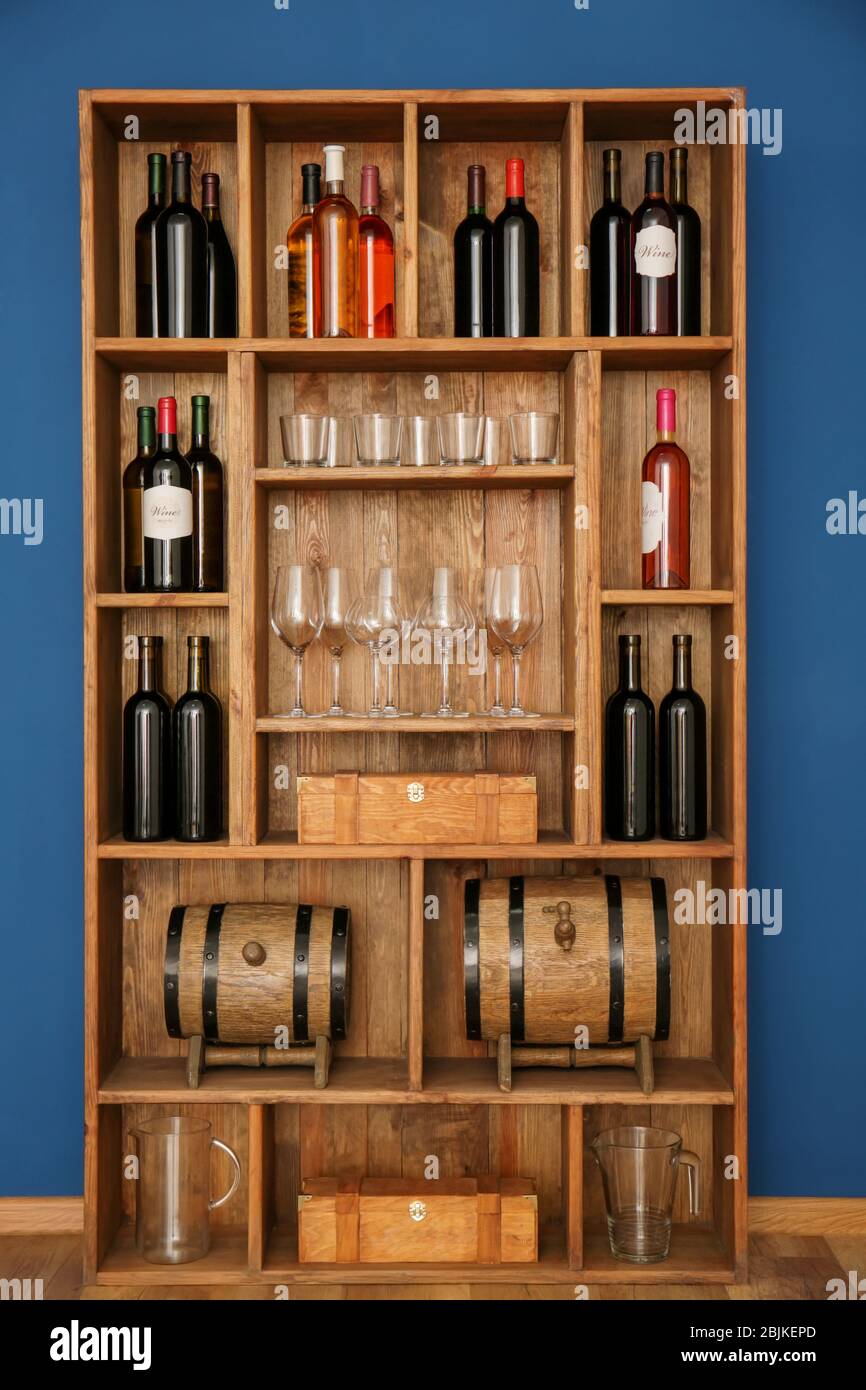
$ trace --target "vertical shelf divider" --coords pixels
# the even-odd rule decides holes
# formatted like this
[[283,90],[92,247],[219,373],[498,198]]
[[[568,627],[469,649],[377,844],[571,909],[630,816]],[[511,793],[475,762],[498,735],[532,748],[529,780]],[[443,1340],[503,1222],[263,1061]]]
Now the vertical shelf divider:
[[409,905],[407,1049],[408,1077],[409,1090],[420,1091],[423,1086],[423,983],[424,949],[424,860],[412,858],[410,862]]
[[238,211],[237,265],[238,269],[238,328],[240,337],[254,337],[266,332],[266,271],[264,235],[265,157],[264,139],[256,113],[249,102],[240,102],[237,109]]
[[402,281],[402,294],[398,302],[398,336],[404,338],[418,337],[419,253],[418,145],[418,107],[416,103],[405,103],[403,109],[403,219],[404,227]]
[[587,270],[578,261],[578,255],[582,256],[584,140],[583,129],[584,107],[581,101],[571,102],[563,126],[561,169],[561,284],[560,333],[564,336],[582,336],[584,332]]
[[269,1235],[275,1222],[274,1199],[274,1107],[269,1105],[251,1104],[247,1107],[248,1123],[248,1262],[251,1272],[261,1272],[264,1263]]
[[562,1163],[562,1189],[566,1259],[570,1268],[581,1269],[583,1261],[583,1107],[579,1105],[568,1105],[561,1108]]
[[566,448],[573,452],[575,472],[574,545],[576,576],[576,652],[574,765],[572,769],[573,837],[579,843],[598,843],[601,838],[602,722],[601,583],[601,522],[602,500],[601,458],[601,356],[599,352],[575,353],[566,372]]

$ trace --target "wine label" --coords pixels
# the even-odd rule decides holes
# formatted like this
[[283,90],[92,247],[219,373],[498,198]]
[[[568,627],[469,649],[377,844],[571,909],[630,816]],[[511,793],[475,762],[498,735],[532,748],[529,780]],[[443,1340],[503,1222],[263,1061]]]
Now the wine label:
[[193,524],[192,493],[187,489],[165,484],[145,490],[143,494],[143,532],[145,537],[165,541],[192,536]]
[[663,503],[661,491],[654,482],[643,482],[641,489],[641,516],[642,554],[654,553],[662,537]]
[[667,277],[674,274],[676,265],[676,239],[674,231],[661,225],[640,230],[635,237],[635,269],[637,274],[655,278]]

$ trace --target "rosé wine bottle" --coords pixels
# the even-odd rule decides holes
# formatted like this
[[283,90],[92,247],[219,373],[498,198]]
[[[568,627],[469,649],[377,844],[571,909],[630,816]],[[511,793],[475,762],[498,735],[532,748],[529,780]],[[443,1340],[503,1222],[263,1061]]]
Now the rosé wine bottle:
[[688,457],[675,441],[676,423],[676,392],[672,389],[659,389],[657,393],[657,442],[644,458],[642,470],[641,504],[642,589],[688,589],[690,585],[690,467]]

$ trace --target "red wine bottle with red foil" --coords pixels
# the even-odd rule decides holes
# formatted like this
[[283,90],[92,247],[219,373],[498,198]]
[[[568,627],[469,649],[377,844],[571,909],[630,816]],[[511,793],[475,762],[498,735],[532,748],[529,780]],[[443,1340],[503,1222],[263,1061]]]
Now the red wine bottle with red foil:
[[504,207],[495,220],[493,238],[493,296],[494,336],[517,337],[538,336],[540,331],[540,264],[538,223],[525,203],[524,163],[522,159],[512,158],[506,162],[506,199]]
[[148,156],[148,205],[137,220],[135,228],[136,336],[158,337],[157,300],[155,291],[156,275],[156,224],[165,204],[166,159],[164,154],[154,152]]
[[209,337],[226,338],[237,336],[237,283],[235,261],[221,217],[220,204],[220,178],[216,173],[205,173],[202,177],[202,207],[207,229],[207,332]]
[[688,841],[705,839],[707,831],[707,745],[706,710],[703,700],[692,688],[692,639],[690,635],[678,634],[673,636],[673,686],[661,703],[659,714],[660,816],[660,835],[669,840]]
[[603,204],[594,214],[590,226],[590,259],[591,335],[596,336],[628,336],[630,326],[630,282],[629,273],[631,216],[621,203],[621,150],[608,148],[603,154],[604,186]]
[[606,835],[614,840],[639,841],[651,839],[655,833],[655,710],[652,701],[642,688],[640,659],[641,639],[639,635],[620,635],[619,640],[619,686],[607,703],[605,715],[604,782],[604,811]]
[[191,590],[193,582],[193,509],[192,472],[188,461],[177,446],[176,401],[174,397],[159,398],[157,410],[157,450],[145,467],[142,506],[143,544],[146,592],[182,592]]
[[391,230],[379,214],[379,168],[374,165],[364,165],[361,171],[360,213],[358,226],[359,248],[359,315],[358,336],[369,338],[391,338],[395,336],[395,280],[394,239]]
[[667,388],[657,391],[657,442],[645,457],[642,468],[641,511],[642,589],[688,589],[690,585],[690,467],[688,457],[675,441],[676,427],[676,395],[674,390]]
[[633,214],[631,230],[632,335],[673,335],[677,334],[676,221],[673,211],[664,198],[664,155],[660,152],[652,152],[646,155],[645,198]]
[[459,337],[490,337],[493,332],[493,225],[486,215],[486,172],[483,165],[475,164],[468,167],[467,215],[457,227],[454,237],[454,336]]

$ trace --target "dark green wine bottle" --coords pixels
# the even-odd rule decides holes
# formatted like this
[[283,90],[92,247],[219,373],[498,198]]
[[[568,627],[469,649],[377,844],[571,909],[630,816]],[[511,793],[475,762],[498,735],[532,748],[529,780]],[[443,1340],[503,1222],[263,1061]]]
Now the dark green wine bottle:
[[192,399],[192,446],[186,454],[192,473],[193,513],[193,590],[199,592],[224,592],[223,475],[221,461],[210,449],[209,396],[196,394]]
[[156,445],[156,412],[154,407],[144,406],[137,409],[137,455],[128,465],[124,473],[122,486],[123,496],[124,547],[123,558],[124,588],[126,592],[141,592],[145,590],[145,572],[143,542],[143,494],[147,462],[154,456]]
[[181,841],[210,841],[218,839],[222,832],[222,711],[219,701],[209,688],[209,639],[205,636],[189,636],[188,641],[188,689],[175,705],[173,721],[174,733],[176,836]]

